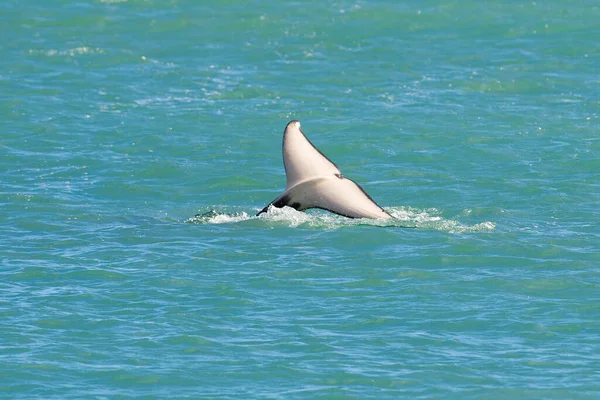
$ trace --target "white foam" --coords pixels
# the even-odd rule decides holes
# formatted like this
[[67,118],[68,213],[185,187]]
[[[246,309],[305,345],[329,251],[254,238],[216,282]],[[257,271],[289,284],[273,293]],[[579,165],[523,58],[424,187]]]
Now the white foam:
[[95,48],[84,46],[65,50],[57,50],[53,49],[47,50],[42,50],[30,49],[28,54],[40,54],[48,56],[69,56],[73,57],[78,55],[99,54],[103,54],[104,50],[100,48]]

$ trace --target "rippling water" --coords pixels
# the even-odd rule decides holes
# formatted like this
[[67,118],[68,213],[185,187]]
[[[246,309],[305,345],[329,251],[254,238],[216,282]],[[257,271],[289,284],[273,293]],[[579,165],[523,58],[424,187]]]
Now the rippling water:
[[[72,2],[10,1],[0,4],[0,84],[1,170],[0,397],[13,398],[421,398],[544,398],[595,399],[600,396],[600,124],[600,29],[597,2],[419,2],[222,2],[106,0]],[[282,130],[290,119],[299,119],[308,138],[397,219],[390,221],[351,220],[322,211],[302,213],[287,208],[253,216],[285,189],[281,150]]]

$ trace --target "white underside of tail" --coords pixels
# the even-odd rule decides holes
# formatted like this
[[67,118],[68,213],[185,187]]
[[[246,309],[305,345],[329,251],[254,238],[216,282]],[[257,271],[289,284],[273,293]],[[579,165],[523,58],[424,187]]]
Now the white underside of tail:
[[372,200],[360,186],[351,180],[343,176],[337,166],[318,150],[312,144],[302,132],[298,121],[291,121],[285,128],[283,143],[283,158],[286,171],[287,183],[286,191],[272,202],[259,213],[265,212],[271,204],[276,207],[290,206],[300,211],[312,208],[320,208],[344,216],[354,218],[391,218],[391,216]]

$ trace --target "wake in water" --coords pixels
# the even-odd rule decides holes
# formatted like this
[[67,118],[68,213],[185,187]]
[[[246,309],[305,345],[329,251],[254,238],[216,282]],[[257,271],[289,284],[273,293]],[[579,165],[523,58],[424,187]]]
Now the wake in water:
[[205,224],[219,224],[255,222],[271,226],[304,227],[322,229],[337,229],[352,226],[369,226],[407,228],[434,229],[454,233],[490,231],[495,230],[495,224],[488,221],[473,225],[464,225],[456,220],[442,218],[438,210],[434,209],[421,210],[409,207],[391,207],[385,209],[395,219],[353,219],[318,210],[311,210],[307,212],[300,212],[288,206],[281,208],[270,207],[268,212],[255,217],[254,212],[250,215],[245,212],[232,212],[226,209],[212,209],[202,212],[187,220],[188,223]]

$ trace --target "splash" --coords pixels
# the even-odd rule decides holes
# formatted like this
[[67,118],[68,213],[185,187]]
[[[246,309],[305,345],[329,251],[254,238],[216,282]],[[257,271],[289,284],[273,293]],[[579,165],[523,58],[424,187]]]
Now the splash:
[[228,213],[224,211],[220,212],[213,209],[209,211],[201,214],[197,214],[193,217],[189,218],[186,222],[190,223],[205,224],[219,224],[234,223],[248,220],[252,218],[248,214],[244,212],[238,213]]
[[243,211],[237,212],[224,208],[204,211],[190,218],[185,222],[199,224],[221,224],[253,222],[272,227],[278,226],[297,227],[316,229],[339,229],[347,227],[360,226],[390,227],[405,228],[431,229],[453,233],[461,233],[493,231],[496,227],[495,223],[488,221],[472,225],[465,225],[454,219],[443,218],[437,209],[420,209],[409,207],[389,207],[385,209],[394,219],[381,220],[377,219],[351,219],[320,210],[310,210],[306,212],[301,212],[289,207],[278,208],[272,207],[267,212],[255,217],[255,211],[250,214]]

